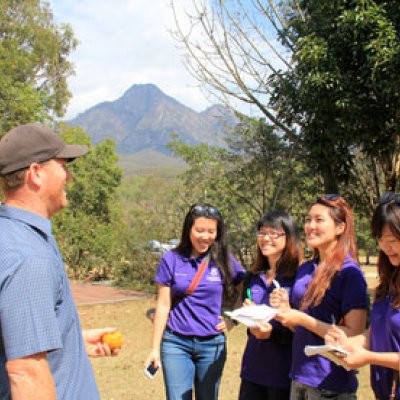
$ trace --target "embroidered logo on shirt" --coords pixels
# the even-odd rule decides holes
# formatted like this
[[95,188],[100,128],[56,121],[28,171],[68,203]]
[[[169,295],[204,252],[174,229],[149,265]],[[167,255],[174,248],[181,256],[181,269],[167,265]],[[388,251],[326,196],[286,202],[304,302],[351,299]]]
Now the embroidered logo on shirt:
[[220,275],[217,267],[212,267],[210,270],[209,274],[208,274],[206,279],[209,281],[221,281]]

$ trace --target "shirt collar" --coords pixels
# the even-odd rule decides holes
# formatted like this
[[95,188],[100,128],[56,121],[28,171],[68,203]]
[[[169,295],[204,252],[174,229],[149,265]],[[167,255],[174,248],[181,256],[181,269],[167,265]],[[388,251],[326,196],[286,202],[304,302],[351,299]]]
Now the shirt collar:
[[52,236],[52,226],[51,221],[47,218],[40,216],[40,215],[24,209],[2,204],[0,207],[0,218],[5,218],[17,220],[29,225],[38,230],[42,232],[47,236]]
[[186,254],[182,255],[182,259],[185,261],[188,261],[193,263],[200,264],[203,260],[209,253],[209,251],[198,256],[197,258],[193,256],[190,254]]

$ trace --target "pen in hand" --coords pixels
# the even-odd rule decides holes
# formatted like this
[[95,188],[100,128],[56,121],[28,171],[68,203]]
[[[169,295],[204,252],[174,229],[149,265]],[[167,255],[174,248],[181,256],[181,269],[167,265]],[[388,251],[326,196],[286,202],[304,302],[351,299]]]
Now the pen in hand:
[[[336,323],[336,320],[334,314],[331,314],[331,323],[332,327],[335,327]],[[335,346],[339,345],[338,344],[338,340],[336,336],[335,337]]]
[[246,293],[247,298],[249,301],[253,301],[251,293],[251,289],[249,288],[247,288]]

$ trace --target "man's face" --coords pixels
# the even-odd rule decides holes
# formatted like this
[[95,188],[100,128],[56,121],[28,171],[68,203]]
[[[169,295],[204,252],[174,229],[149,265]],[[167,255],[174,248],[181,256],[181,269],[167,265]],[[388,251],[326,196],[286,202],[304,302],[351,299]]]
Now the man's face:
[[47,209],[47,213],[49,218],[59,211],[67,206],[66,185],[72,178],[72,174],[67,167],[67,160],[63,159],[52,159],[41,164],[45,174],[44,177],[42,189],[42,198],[46,205]]

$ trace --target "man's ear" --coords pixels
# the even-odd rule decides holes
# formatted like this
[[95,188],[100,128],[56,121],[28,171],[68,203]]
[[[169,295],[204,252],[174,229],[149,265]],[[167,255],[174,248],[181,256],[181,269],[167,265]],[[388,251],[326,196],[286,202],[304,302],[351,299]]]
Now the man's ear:
[[44,171],[42,165],[41,165],[37,163],[32,163],[29,167],[26,174],[26,178],[27,183],[32,185],[36,187],[40,187],[41,186],[43,181]]

